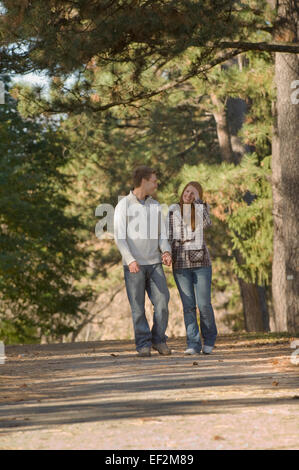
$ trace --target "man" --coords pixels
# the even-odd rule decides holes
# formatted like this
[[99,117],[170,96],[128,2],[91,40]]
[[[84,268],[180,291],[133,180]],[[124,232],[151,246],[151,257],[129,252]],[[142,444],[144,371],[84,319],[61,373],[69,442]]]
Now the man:
[[[133,176],[133,190],[126,196],[120,200],[115,209],[114,220],[114,238],[122,256],[124,275],[128,299],[131,307],[135,338],[136,350],[140,356],[146,357],[151,355],[151,347],[163,355],[171,355],[171,350],[167,347],[165,333],[168,322],[168,311],[169,293],[163,268],[162,261],[166,266],[171,266],[171,249],[166,236],[165,224],[162,217],[160,204],[152,197],[157,189],[158,184],[155,170],[145,166],[141,166],[135,169]],[[145,314],[145,290],[154,306],[153,326],[150,330]]]

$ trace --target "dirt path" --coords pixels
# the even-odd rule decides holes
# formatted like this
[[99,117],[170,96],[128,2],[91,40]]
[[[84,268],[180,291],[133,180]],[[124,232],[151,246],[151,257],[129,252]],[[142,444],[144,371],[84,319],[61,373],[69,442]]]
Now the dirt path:
[[151,358],[137,358],[132,342],[116,341],[28,346],[11,346],[6,348],[6,362],[0,368],[0,449],[166,449],[299,449],[299,391],[298,366],[291,364],[290,338],[257,340],[228,337],[219,337],[214,354],[210,356],[184,357],[185,342],[183,338],[168,340],[173,352],[172,356],[164,357],[153,351]]

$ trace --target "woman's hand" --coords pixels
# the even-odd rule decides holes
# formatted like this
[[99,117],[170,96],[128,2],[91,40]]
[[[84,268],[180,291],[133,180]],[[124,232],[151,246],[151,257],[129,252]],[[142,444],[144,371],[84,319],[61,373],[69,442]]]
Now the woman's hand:
[[170,266],[172,262],[172,257],[170,253],[168,252],[164,252],[162,255],[162,263],[166,265],[166,266]]
[[200,199],[198,190],[194,186],[190,185],[190,189],[192,190],[191,194],[193,198],[193,202],[197,200],[198,199]]
[[193,190],[194,201],[195,200],[199,199],[199,193],[197,189],[195,187]]

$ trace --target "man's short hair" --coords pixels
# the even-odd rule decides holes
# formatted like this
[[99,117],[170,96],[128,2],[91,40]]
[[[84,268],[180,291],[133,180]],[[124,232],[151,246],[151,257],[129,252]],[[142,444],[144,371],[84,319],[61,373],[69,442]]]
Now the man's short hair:
[[141,183],[143,178],[147,180],[149,180],[152,174],[156,174],[157,173],[156,170],[144,165],[136,168],[135,169],[133,173],[133,184],[134,188],[140,187]]

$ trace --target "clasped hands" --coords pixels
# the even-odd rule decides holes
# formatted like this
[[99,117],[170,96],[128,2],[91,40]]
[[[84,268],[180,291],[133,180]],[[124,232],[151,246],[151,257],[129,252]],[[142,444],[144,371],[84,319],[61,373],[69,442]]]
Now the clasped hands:
[[167,251],[162,254],[162,263],[166,265],[166,266],[170,266],[172,262],[172,257],[170,253],[170,252]]
[[[170,266],[172,262],[172,257],[170,253],[171,252],[164,252],[162,255],[162,263],[166,265],[166,266]],[[134,261],[129,264],[129,270],[131,273],[135,273],[139,272],[139,264],[135,261]]]

